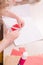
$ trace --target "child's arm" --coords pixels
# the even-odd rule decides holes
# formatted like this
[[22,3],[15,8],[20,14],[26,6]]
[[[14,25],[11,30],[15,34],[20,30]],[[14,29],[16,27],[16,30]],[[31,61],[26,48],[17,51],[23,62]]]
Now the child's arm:
[[0,41],[0,52],[1,52],[7,47],[11,44],[12,44],[13,41],[17,38],[18,38],[19,34],[19,31],[18,30],[16,31],[12,31],[6,34],[6,35],[2,41]]
[[6,10],[3,10],[3,11],[2,15],[5,16],[12,17],[10,18],[15,18],[19,24],[21,28],[22,27],[24,26],[24,21],[18,16],[14,13],[10,12]]

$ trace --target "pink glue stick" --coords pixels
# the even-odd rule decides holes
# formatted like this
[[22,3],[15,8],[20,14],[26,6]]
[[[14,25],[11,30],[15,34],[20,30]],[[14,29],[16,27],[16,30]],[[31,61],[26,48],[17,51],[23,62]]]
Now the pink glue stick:
[[26,52],[24,52],[18,64],[19,65],[24,65],[25,62],[28,56],[28,53]]

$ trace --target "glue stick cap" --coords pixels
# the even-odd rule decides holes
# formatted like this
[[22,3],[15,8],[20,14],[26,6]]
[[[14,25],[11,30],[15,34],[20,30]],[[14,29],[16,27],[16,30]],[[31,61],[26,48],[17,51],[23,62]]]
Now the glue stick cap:
[[28,55],[28,52],[24,52],[22,56],[22,59],[27,59]]

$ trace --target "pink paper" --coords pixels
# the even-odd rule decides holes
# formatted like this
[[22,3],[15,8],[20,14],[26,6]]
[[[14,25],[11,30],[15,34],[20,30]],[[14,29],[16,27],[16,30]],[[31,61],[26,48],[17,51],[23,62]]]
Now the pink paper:
[[29,56],[24,64],[25,65],[43,65],[43,56]]
[[19,50],[13,49],[12,48],[11,55],[20,56],[22,55],[25,50],[25,48],[19,48]]
[[17,51],[19,50],[12,49],[11,55],[20,56],[21,56],[21,52]]

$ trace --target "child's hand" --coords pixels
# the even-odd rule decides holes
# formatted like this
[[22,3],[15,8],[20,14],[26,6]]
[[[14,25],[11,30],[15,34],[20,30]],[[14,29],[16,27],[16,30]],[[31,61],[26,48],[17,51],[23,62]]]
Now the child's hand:
[[24,20],[18,16],[17,15],[16,19],[21,29],[24,25]]
[[22,20],[21,19],[19,23],[20,27],[23,27],[24,25],[24,21]]
[[[11,31],[7,32],[9,31],[7,29],[3,39],[0,43],[1,43],[0,46],[0,52],[1,52],[7,47],[12,44],[13,41],[17,38],[18,38],[19,34],[19,30]],[[3,43],[4,43],[4,44],[3,45]]]
[[[16,31],[12,31],[8,33],[8,31],[5,36],[1,42],[0,47],[0,52],[1,52],[7,47],[11,44],[12,44],[12,43],[19,35],[19,31],[17,29]],[[3,45],[3,43],[4,43],[4,44]]]
[[17,37],[18,39],[19,34],[19,30],[15,30],[17,31],[11,31],[6,33],[5,38],[7,41],[8,42],[7,46],[13,42]]
[[[2,14],[4,16],[6,16],[16,19],[18,23],[21,28],[24,26],[24,21],[21,17],[16,14],[6,10],[4,10]],[[4,12],[5,12],[5,13],[4,14]]]

